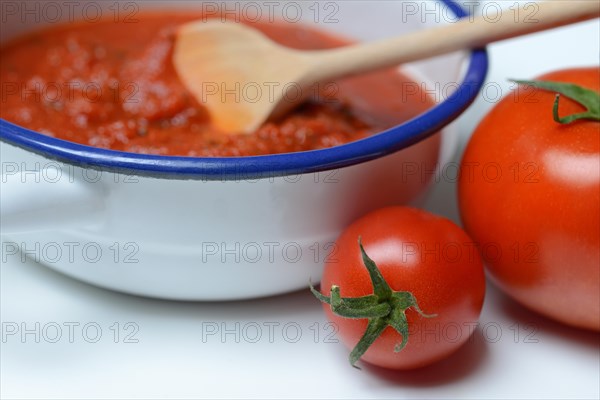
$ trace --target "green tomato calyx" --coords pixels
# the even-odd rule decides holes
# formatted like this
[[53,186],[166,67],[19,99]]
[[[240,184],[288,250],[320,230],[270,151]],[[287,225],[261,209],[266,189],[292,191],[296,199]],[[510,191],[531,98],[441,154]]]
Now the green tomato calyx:
[[[556,93],[553,108],[553,117],[556,122],[563,124],[567,124],[577,120],[584,119],[596,121],[600,121],[600,94],[592,90],[574,84],[558,82],[529,80],[510,80],[519,84],[529,85],[541,89],[554,92]],[[565,117],[560,117],[558,113],[560,97],[561,94],[577,102],[586,108],[585,112],[573,114]]]
[[342,317],[354,319],[368,319],[367,329],[350,354],[349,359],[351,365],[356,368],[355,364],[367,350],[383,332],[389,326],[395,329],[402,337],[402,341],[394,347],[393,352],[399,352],[406,346],[409,336],[409,330],[406,312],[410,307],[425,318],[431,318],[437,316],[425,314],[419,307],[416,299],[412,293],[404,291],[393,291],[383,277],[376,264],[366,253],[359,236],[358,242],[363,262],[369,273],[374,293],[370,295],[359,297],[342,298],[340,294],[340,287],[334,284],[331,288],[331,296],[325,296],[310,285],[311,292],[322,302],[330,305],[333,313]]

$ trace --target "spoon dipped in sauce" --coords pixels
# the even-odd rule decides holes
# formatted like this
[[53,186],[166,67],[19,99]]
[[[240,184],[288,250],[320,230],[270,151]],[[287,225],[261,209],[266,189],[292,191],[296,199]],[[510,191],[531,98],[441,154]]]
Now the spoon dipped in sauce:
[[[196,99],[209,109],[214,126],[229,134],[250,134],[268,119],[280,117],[305,100],[312,91],[308,89],[316,83],[444,54],[459,50],[481,47],[492,42],[594,18],[600,16],[600,0],[581,0],[563,1],[547,0],[536,4],[537,12],[532,16],[524,9],[530,5],[523,5],[521,11],[462,20],[454,24],[423,30],[397,37],[330,50],[302,51],[288,48],[275,43],[253,28],[242,24],[214,20],[189,22],[179,29],[173,56],[174,66],[181,80]],[[515,14],[524,17],[516,21]]]

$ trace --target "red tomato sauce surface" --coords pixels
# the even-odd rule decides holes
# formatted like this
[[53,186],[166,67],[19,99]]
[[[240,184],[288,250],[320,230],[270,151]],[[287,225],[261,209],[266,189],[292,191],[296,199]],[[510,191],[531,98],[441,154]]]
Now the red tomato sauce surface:
[[[201,156],[241,156],[293,152],[331,147],[366,137],[413,117],[431,106],[432,102],[415,82],[394,68],[314,86],[314,98],[279,120],[266,123],[251,135],[227,135],[212,126],[208,111],[190,95],[178,78],[171,59],[178,24],[201,18],[201,14],[144,14],[136,24],[116,23],[112,21],[72,24],[44,30],[13,41],[0,49],[1,118],[50,136],[92,146],[130,152],[164,155]],[[295,23],[258,23],[253,25],[274,40],[289,47],[300,49],[323,49],[349,44],[347,40]]]

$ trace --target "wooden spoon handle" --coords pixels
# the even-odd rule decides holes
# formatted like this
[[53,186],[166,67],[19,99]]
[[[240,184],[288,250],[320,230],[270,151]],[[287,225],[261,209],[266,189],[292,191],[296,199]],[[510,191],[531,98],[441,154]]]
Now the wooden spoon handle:
[[463,49],[478,48],[492,42],[598,17],[600,13],[600,0],[548,0],[540,3],[529,3],[520,6],[519,10],[503,10],[495,15],[489,15],[463,19],[456,23],[436,28],[419,31],[398,37],[322,52],[317,51],[311,52],[320,68],[315,69],[316,81],[356,74],[374,69],[427,58]]

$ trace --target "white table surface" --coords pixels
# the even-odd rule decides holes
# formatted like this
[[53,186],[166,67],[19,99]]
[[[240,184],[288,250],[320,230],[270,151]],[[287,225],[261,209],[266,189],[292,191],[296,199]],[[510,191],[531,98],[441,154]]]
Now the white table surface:
[[[16,324],[35,330],[35,323],[39,321],[42,336],[37,344],[34,336],[6,335],[0,344],[0,398],[82,399],[87,398],[400,398],[459,398],[494,399],[525,398],[570,398],[583,399],[600,397],[600,368],[599,335],[565,327],[526,311],[490,287],[487,296],[479,328],[469,342],[452,357],[430,368],[411,372],[393,372],[366,366],[360,372],[347,364],[347,350],[340,344],[326,340],[326,320],[319,304],[307,290],[287,295],[253,301],[222,303],[181,303],[134,297],[99,289],[65,277],[31,261],[21,262],[13,256],[0,265],[1,317],[4,334]],[[566,66],[593,65],[599,62],[599,21],[595,21],[490,46],[491,69],[487,80],[508,89],[507,77],[530,78],[540,73]],[[443,184],[435,188],[426,208],[457,219],[452,185]],[[458,122],[465,139],[483,115],[494,103],[480,98]],[[52,344],[56,323],[62,328],[62,338]],[[224,336],[207,334],[213,328],[230,331]],[[102,330],[97,342],[92,344],[98,327]],[[262,335],[256,338],[258,327]],[[73,330],[69,338],[69,324]]]

